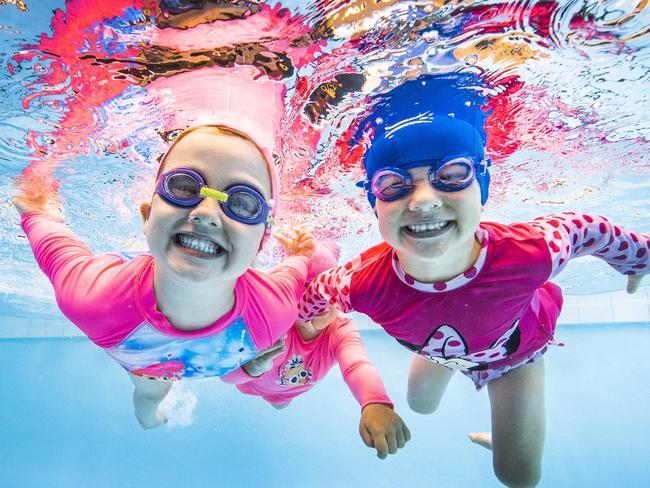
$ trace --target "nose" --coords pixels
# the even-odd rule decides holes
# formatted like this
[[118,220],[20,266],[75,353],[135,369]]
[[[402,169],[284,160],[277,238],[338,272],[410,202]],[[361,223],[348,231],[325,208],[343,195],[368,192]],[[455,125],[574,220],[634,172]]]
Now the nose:
[[223,212],[221,208],[220,204],[217,200],[210,198],[203,198],[201,202],[191,210],[188,216],[188,223],[210,226],[220,228],[222,227]]
[[436,209],[442,206],[443,202],[441,191],[433,187],[427,179],[421,179],[415,183],[415,187],[409,197],[408,208],[412,211],[426,211]]

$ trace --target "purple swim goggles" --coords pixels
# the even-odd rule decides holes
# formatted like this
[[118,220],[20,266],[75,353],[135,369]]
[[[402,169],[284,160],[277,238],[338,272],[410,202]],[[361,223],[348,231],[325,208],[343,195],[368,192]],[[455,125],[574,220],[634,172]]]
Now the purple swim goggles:
[[[462,190],[470,186],[476,176],[476,167],[481,166],[484,172],[489,164],[486,160],[478,163],[472,158],[462,156],[438,161],[432,165],[428,174],[428,181],[434,188],[447,192],[453,192]],[[360,186],[373,194],[377,199],[388,202],[397,200],[406,196],[413,191],[416,183],[406,169],[398,167],[386,167],[376,171],[371,180],[363,181]]]
[[257,190],[247,185],[241,184],[232,185],[224,191],[215,190],[206,186],[204,178],[196,171],[186,168],[177,168],[161,175],[158,179],[156,191],[165,201],[173,205],[187,208],[197,206],[204,198],[208,197],[218,200],[224,213],[231,219],[245,224],[252,225],[264,222],[268,228],[271,223],[270,205]]

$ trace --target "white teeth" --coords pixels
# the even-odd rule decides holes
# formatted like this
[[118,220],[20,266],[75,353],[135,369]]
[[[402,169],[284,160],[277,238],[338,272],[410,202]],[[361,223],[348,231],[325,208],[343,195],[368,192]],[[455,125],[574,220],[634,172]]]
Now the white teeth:
[[183,247],[192,249],[197,250],[203,253],[217,255],[222,248],[210,240],[202,239],[192,236],[184,234],[177,234],[177,242]]
[[439,221],[441,222],[422,224],[408,225],[407,228],[410,232],[417,233],[433,231],[442,229],[448,225],[449,221]]

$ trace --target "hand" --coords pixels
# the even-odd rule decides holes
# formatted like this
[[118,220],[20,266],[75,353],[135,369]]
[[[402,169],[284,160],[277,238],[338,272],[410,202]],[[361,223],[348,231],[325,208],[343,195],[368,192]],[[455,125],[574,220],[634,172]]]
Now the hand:
[[242,366],[244,370],[249,376],[258,377],[270,370],[273,366],[273,360],[286,351],[285,341],[287,336],[284,336],[279,339],[268,349],[260,351],[257,356]]
[[16,185],[22,191],[12,198],[12,203],[21,216],[25,213],[33,211],[41,213],[45,215],[52,220],[58,222],[64,222],[64,216],[56,191],[52,182],[40,177],[35,176],[29,179],[25,179]]
[[328,306],[324,312],[319,315],[312,317],[311,321],[310,321],[313,328],[318,331],[322,331],[328,327],[336,318],[339,312],[338,309],[332,306]]
[[304,341],[310,341],[318,337],[335,319],[338,315],[338,311],[335,307],[329,306],[324,312],[317,316],[312,317],[312,319],[304,323],[297,320],[294,324]]
[[389,407],[383,404],[370,404],[363,408],[359,427],[359,431],[364,443],[371,448],[376,448],[378,458],[383,459],[387,457],[388,453],[395,454],[398,448],[403,448],[411,438],[410,432],[400,417]]
[[296,227],[293,232],[293,237],[290,238],[279,233],[274,234],[275,237],[280,243],[288,255],[300,255],[310,257],[313,255],[316,249],[316,243],[313,237],[309,231],[301,227]]
[[650,273],[641,273],[634,275],[628,275],[627,286],[626,290],[628,294],[632,294],[637,291],[643,278]]

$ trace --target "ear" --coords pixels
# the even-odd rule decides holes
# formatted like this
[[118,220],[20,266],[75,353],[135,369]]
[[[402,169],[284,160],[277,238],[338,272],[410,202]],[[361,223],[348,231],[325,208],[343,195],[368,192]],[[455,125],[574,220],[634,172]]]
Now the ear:
[[143,202],[140,206],[140,213],[144,224],[145,223],[146,223],[149,218],[151,210],[151,203],[147,202]]

